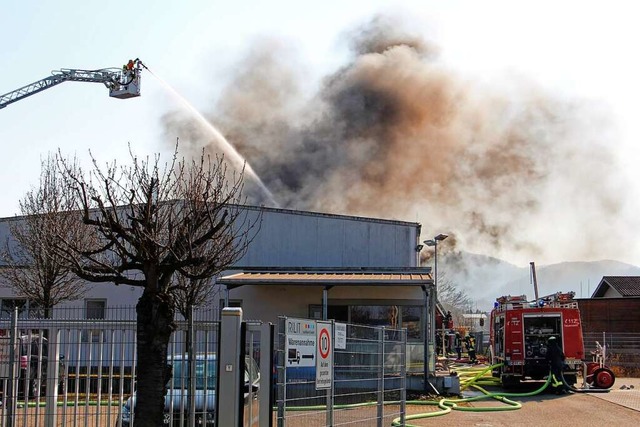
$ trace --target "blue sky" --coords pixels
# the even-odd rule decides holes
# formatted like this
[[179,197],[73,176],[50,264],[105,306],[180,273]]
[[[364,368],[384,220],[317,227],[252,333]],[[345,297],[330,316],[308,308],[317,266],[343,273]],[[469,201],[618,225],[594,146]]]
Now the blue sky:
[[[56,2],[33,1],[1,2],[0,11],[4,23],[0,28],[0,94],[48,76],[51,70],[62,68],[92,69],[122,66],[129,58],[139,57],[155,73],[168,82],[197,108],[205,111],[229,81],[235,63],[256,39],[276,38],[296,52],[309,82],[313,83],[345,62],[348,54],[341,38],[345,31],[377,14],[399,15],[409,28],[438,45],[442,63],[456,72],[460,79],[478,85],[500,86],[508,79],[526,79],[567,102],[589,102],[601,109],[608,116],[606,138],[616,158],[620,179],[628,195],[619,214],[598,236],[613,228],[624,229],[612,242],[582,240],[582,245],[602,245],[601,253],[584,250],[570,255],[570,241],[575,238],[576,228],[556,226],[573,220],[565,211],[547,219],[553,227],[540,238],[562,248],[541,255],[541,262],[557,262],[576,258],[615,259],[640,265],[640,244],[636,242],[634,218],[640,203],[640,185],[636,177],[640,156],[638,140],[640,126],[636,118],[640,88],[640,68],[636,46],[640,31],[634,20],[634,8],[623,1],[594,2],[590,1],[341,1],[306,2],[298,1],[112,1],[105,3],[60,0]],[[143,76],[142,97],[130,100],[111,99],[102,85],[68,82],[0,110],[0,137],[3,146],[0,179],[4,184],[0,199],[0,216],[11,216],[18,212],[18,201],[38,179],[41,157],[58,149],[87,161],[89,149],[100,163],[116,159],[127,162],[129,142],[134,152],[142,155],[165,151],[168,146],[161,124],[162,116],[180,106],[151,75]],[[508,248],[490,254],[521,263],[529,258],[525,250],[511,257]],[[430,224],[419,213],[411,212],[400,219]],[[468,248],[481,253],[485,248],[476,243]]]

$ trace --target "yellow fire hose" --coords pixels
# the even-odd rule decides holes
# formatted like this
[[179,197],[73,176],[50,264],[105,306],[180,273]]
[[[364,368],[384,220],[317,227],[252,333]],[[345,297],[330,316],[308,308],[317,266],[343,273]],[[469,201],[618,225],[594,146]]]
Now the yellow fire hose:
[[[406,426],[411,427],[420,427],[406,422],[409,421],[446,415],[453,410],[477,412],[507,411],[521,409],[522,403],[509,399],[509,397],[527,397],[536,395],[542,392],[550,385],[552,377],[550,372],[545,383],[539,388],[533,391],[521,393],[499,392],[490,392],[481,386],[496,386],[501,384],[500,379],[492,376],[490,371],[503,365],[497,364],[486,367],[471,367],[461,366],[453,369],[460,379],[460,389],[464,390],[471,387],[483,393],[482,395],[464,398],[443,398],[438,401],[431,401],[415,400],[405,402],[410,405],[437,406],[439,410],[405,416],[403,425],[400,416],[392,421],[392,427]],[[482,407],[460,406],[461,403],[475,402],[491,398],[506,404],[501,406],[486,406]],[[326,409],[326,405],[315,405],[317,406],[288,407],[286,411],[299,411],[322,410]],[[366,402],[356,404],[334,405],[334,409],[343,409],[377,405],[377,402]],[[385,405],[396,404],[400,402],[384,402]],[[575,387],[571,387],[572,390],[581,391]]]
[[[460,368],[456,370],[460,379],[461,390],[472,387],[480,391],[485,394],[479,396],[459,399],[452,399],[444,398],[437,402],[433,401],[428,402],[424,401],[408,401],[407,404],[416,405],[437,405],[441,410],[406,416],[404,422],[420,419],[445,415],[453,410],[480,412],[518,410],[522,407],[521,403],[508,399],[508,397],[523,397],[532,396],[540,393],[546,389],[549,385],[551,380],[551,375],[549,375],[546,382],[538,389],[530,392],[522,393],[518,393],[490,392],[481,387],[481,385],[500,385],[499,378],[490,377],[486,375],[493,369],[501,366],[503,364],[498,364],[483,368],[478,368],[474,367],[466,368]],[[506,406],[488,407],[479,407],[459,406],[460,403],[467,403],[487,399],[489,398],[494,399],[506,404]],[[395,418],[392,423],[393,427],[402,426],[401,422],[401,418]],[[419,427],[414,425],[405,423],[404,425],[408,427]]]

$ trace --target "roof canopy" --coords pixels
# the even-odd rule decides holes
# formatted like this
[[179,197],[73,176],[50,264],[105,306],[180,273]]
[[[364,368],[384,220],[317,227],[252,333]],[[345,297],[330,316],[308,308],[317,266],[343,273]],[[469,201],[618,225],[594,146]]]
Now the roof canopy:
[[218,284],[226,285],[229,290],[246,285],[284,285],[332,287],[337,286],[429,286],[433,285],[430,267],[414,268],[397,268],[328,269],[308,268],[292,268],[246,269],[242,272],[225,276],[217,280]]

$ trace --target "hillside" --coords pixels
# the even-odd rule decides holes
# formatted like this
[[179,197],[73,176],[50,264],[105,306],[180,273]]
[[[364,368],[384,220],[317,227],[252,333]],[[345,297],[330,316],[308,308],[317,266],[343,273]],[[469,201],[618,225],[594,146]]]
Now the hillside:
[[[491,309],[496,298],[505,295],[519,295],[524,294],[531,300],[534,296],[534,290],[530,275],[530,265],[520,267],[498,259],[482,255],[467,253],[454,254],[440,257],[438,268],[440,273],[470,295],[478,309],[485,310]],[[566,292],[571,291],[575,292],[577,298],[587,298],[593,293],[603,276],[610,275],[640,275],[640,267],[612,260],[603,260],[590,262],[566,262],[548,265],[536,265],[539,292],[540,296],[551,294],[560,291]]]

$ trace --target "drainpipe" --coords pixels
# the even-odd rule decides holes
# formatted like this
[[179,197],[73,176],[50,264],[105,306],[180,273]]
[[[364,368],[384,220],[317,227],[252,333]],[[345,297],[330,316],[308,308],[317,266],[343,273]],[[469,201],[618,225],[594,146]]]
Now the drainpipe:
[[423,362],[424,386],[424,390],[427,390],[429,359],[429,335],[431,328],[429,325],[429,321],[430,317],[428,308],[430,299],[429,298],[429,294],[426,285],[421,285],[423,292],[424,297],[423,312],[422,316],[424,325],[423,329],[424,339]]
[[416,237],[416,243],[415,250],[416,254],[415,261],[415,265],[416,267],[420,267],[420,253],[424,246],[421,243],[420,237],[421,233],[421,224],[417,224]]
[[328,291],[334,286],[325,286],[323,290],[322,299],[323,299],[322,306],[322,320],[328,320]]

